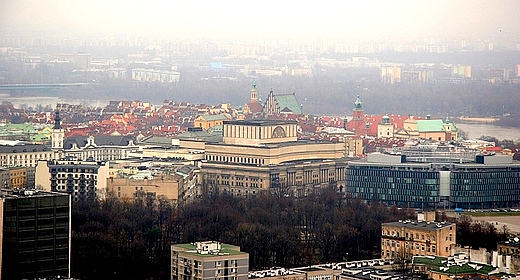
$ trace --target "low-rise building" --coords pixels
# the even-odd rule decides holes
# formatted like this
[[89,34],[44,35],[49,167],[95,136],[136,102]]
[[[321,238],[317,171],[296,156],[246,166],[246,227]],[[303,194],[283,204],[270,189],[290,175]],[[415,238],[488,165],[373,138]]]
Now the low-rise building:
[[175,244],[171,246],[171,280],[182,279],[190,279],[194,280],[211,279],[226,279],[247,280],[249,267],[249,254],[245,252],[240,251],[240,247],[234,245],[226,244],[214,241],[208,241],[204,242],[199,242],[184,244]]
[[488,279],[495,280],[514,277],[514,275],[510,274],[505,267],[498,267],[483,263],[471,262],[467,256],[463,254],[448,257],[434,256],[413,256],[413,266],[415,271],[427,275],[429,279],[449,280],[460,279]]
[[406,259],[410,259],[414,256],[450,256],[451,252],[451,247],[455,246],[456,242],[456,223],[421,221],[408,221],[391,222],[382,224],[381,253],[381,258],[394,259],[399,258]]

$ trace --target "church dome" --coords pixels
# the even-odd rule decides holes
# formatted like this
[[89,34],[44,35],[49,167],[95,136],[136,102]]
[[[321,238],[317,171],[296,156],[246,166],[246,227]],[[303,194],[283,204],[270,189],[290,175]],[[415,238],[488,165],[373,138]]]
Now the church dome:
[[354,104],[355,105],[355,109],[362,109],[362,103],[360,99],[360,97],[361,96],[357,95],[357,98]]

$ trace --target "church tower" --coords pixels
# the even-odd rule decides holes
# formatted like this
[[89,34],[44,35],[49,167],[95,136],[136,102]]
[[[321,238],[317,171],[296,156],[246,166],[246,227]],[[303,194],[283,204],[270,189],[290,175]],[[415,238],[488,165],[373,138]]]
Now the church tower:
[[362,107],[362,102],[361,102],[359,94],[358,93],[357,98],[354,104],[353,115],[353,120],[363,120],[364,118],[364,111]]
[[51,148],[54,150],[63,150],[65,137],[64,129],[61,126],[61,120],[58,109],[57,111],[56,109],[55,116],[55,122],[54,127],[53,127],[51,136],[52,144]]
[[347,130],[354,132],[358,135],[365,134],[369,129],[370,131],[370,126],[366,127],[366,123],[363,109],[359,94],[358,93],[356,101],[354,102],[353,117],[347,124],[346,127]]
[[253,83],[251,91],[251,103],[258,102],[258,91],[257,93],[256,83]]

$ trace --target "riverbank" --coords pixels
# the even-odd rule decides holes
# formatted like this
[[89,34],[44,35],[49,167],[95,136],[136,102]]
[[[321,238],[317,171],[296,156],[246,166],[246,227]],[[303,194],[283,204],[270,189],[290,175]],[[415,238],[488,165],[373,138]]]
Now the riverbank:
[[467,123],[471,124],[480,123],[494,123],[500,120],[500,118],[490,117],[467,117],[463,116],[456,119],[456,123]]

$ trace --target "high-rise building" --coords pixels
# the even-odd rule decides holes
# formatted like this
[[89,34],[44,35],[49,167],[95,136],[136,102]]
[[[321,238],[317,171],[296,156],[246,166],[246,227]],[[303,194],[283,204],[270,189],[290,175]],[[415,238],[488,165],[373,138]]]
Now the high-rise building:
[[382,66],[381,69],[381,81],[386,84],[390,84],[399,83],[401,82],[401,67],[397,66]]
[[188,279],[192,280],[215,279],[227,279],[244,280],[248,280],[249,262],[249,254],[245,252],[241,252],[239,246],[230,245],[214,241],[209,241],[205,242],[198,242],[187,244],[175,244],[171,246],[171,280],[181,280]]
[[0,246],[1,257],[0,261],[1,271],[0,279],[30,279],[59,276],[64,277],[70,277],[71,231],[71,200],[69,195],[42,191],[23,189],[12,190],[3,188],[0,192]]

